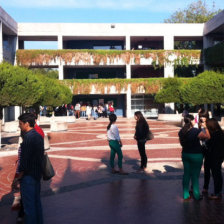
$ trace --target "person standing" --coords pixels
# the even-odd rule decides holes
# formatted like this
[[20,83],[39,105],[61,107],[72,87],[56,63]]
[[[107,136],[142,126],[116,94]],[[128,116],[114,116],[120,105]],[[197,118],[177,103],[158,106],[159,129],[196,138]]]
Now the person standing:
[[186,201],[190,199],[191,199],[189,192],[189,187],[190,179],[192,184],[194,197],[197,201],[201,199],[199,188],[199,177],[203,161],[203,158],[202,147],[200,143],[200,139],[209,139],[210,135],[207,128],[205,123],[202,124],[203,128],[204,126],[205,133],[202,131],[196,128],[194,128],[195,122],[194,118],[193,116],[189,114],[184,117],[184,126],[178,133],[181,146],[182,146],[182,160],[184,168],[183,183],[182,181],[183,187],[183,197]]
[[42,209],[40,197],[40,180],[42,176],[43,168],[44,147],[44,143],[43,139],[40,134],[36,132],[34,128],[35,122],[35,118],[33,114],[29,113],[26,113],[19,116],[19,126],[21,130],[24,134],[23,137],[23,141],[21,144],[21,148],[20,161],[18,169],[18,174],[16,178],[14,178],[12,188],[17,188],[20,183],[20,191],[25,213],[24,224],[42,224],[43,220]]
[[79,119],[80,117],[80,108],[81,106],[79,102],[77,102],[75,106],[75,115],[76,119]]
[[147,156],[145,150],[145,144],[147,140],[147,136],[149,135],[149,126],[147,122],[144,117],[140,111],[136,111],[134,116],[136,121],[135,133],[134,138],[136,139],[139,153],[141,158],[141,165],[139,170],[138,171],[140,172],[145,170],[147,166]]
[[[107,136],[109,144],[111,150],[110,159],[110,164],[112,171],[110,171],[114,174],[115,173],[126,174],[128,174],[124,172],[122,168],[122,162],[123,156],[121,148],[122,146],[122,142],[120,138],[119,131],[116,125],[115,125],[117,118],[118,117],[114,114],[110,114],[112,115],[109,115],[109,120],[110,122],[107,127]],[[119,171],[115,170],[114,165],[114,161],[116,153],[118,156],[118,163]]]
[[210,173],[211,171],[213,177],[214,183],[214,194],[213,194],[208,198],[211,199],[221,199],[222,197],[222,183],[223,185],[222,173],[221,168],[222,170],[222,166],[224,155],[224,134],[219,124],[216,119],[212,118],[206,121],[206,125],[210,134],[210,138],[206,143],[207,147],[206,151],[207,165],[208,165],[207,169],[207,176],[208,174],[206,181],[207,181],[203,187],[207,187],[203,189],[209,190],[208,189],[210,177]]

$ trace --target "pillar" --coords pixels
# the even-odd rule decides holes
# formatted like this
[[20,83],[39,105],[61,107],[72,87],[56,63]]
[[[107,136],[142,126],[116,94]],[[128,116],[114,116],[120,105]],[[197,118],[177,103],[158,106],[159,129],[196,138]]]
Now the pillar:
[[63,49],[63,39],[62,35],[58,35],[58,49]]
[[126,50],[130,50],[131,49],[131,45],[130,36],[126,36],[125,42],[126,40],[125,47],[126,45]]
[[[166,35],[168,36],[164,36],[164,50],[173,50],[174,48],[174,36],[170,35]],[[174,67],[173,63],[165,63],[164,66],[164,78],[173,77],[174,77]],[[174,103],[165,103],[165,113],[171,114],[169,113],[174,113],[175,106]]]
[[126,66],[126,77],[127,79],[131,79],[131,66],[132,65],[128,64]]
[[0,64],[3,60],[3,34],[2,21],[0,21]]
[[[205,36],[203,38],[203,49],[205,49],[213,46],[213,39],[211,37]],[[210,66],[209,66],[205,64],[205,59],[204,62],[204,70],[210,70]]]
[[59,79],[59,80],[63,80],[64,78],[64,72],[63,65],[60,64],[58,67]]
[[131,118],[132,117],[131,108],[131,86],[132,85],[128,84],[126,98],[126,116],[127,118]]

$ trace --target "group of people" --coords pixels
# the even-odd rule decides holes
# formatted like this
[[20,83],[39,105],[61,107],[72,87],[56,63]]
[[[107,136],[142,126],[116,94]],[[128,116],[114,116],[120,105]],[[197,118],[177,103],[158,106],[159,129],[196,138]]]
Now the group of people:
[[[197,200],[202,199],[203,195],[200,194],[199,183],[199,178],[202,166],[204,161],[204,183],[202,193],[207,194],[209,189],[210,175],[212,175],[214,182],[214,193],[209,196],[210,199],[220,199],[222,196],[222,183],[223,183],[221,170],[224,157],[224,134],[218,122],[215,118],[209,118],[209,113],[203,109],[199,109],[198,115],[194,117],[193,115],[187,114],[184,118],[184,124],[183,128],[179,132],[179,137],[180,143],[182,147],[182,158],[184,170],[183,181],[183,197],[185,201],[191,200],[192,196],[191,192],[193,193],[193,197]],[[189,189],[190,181],[191,183],[191,188]]]
[[[204,180],[203,193],[208,193],[210,178],[211,173],[214,181],[214,193],[208,198],[215,199],[220,199],[222,196],[222,175],[221,168],[224,157],[224,134],[217,120],[213,118],[209,118],[208,112],[200,108],[198,116],[194,117],[189,114],[185,115],[184,120],[185,124],[178,134],[182,150],[182,158],[184,170],[183,181],[183,197],[186,202],[192,198],[191,190],[195,199],[198,200],[202,199],[199,188],[199,178],[203,162],[204,160]],[[25,223],[43,223],[42,208],[40,198],[40,181],[42,177],[43,169],[44,145],[44,134],[42,130],[36,123],[36,116],[30,113],[26,113],[19,116],[19,126],[21,130],[22,142],[19,149],[18,163],[16,174],[12,184],[12,189],[17,189],[20,185],[21,201],[21,213],[25,215]],[[114,113],[110,113],[109,118],[109,123],[107,127],[107,137],[110,148],[110,165],[112,174],[117,173],[123,175],[129,174],[123,170],[122,162],[123,158],[122,149],[122,142],[116,122],[117,117]],[[141,160],[141,163],[138,172],[144,172],[147,166],[147,157],[145,149],[145,145],[147,141],[154,138],[148,124],[141,112],[137,111],[134,116],[136,121],[135,132],[133,138],[136,140]],[[114,160],[117,153],[118,157],[118,171],[115,167]],[[189,187],[191,181],[191,189]]]
[[92,106],[89,104],[80,104],[79,102],[75,104],[74,110],[74,114],[77,119],[78,119],[81,117],[85,118],[88,120],[90,120],[92,118],[95,120],[100,117],[105,117],[106,119],[108,115],[114,113],[114,111],[115,111],[112,103],[110,104],[101,104]]
[[[116,123],[117,117],[115,114],[110,114],[109,117],[109,121],[110,121],[107,127],[107,137],[111,151],[110,152],[110,160],[111,172],[114,173],[127,174],[127,173],[123,171],[122,164],[123,155],[122,152],[122,142],[120,137],[118,128],[115,123]],[[136,121],[135,133],[134,138],[137,142],[138,149],[141,159],[141,164],[138,170],[138,172],[144,172],[147,166],[147,157],[145,149],[145,145],[147,140],[150,140],[150,136],[151,130],[150,132],[149,126],[143,115],[140,111],[136,111],[134,116]],[[116,170],[114,165],[114,161],[115,157],[116,153],[118,157],[118,166],[119,170]]]

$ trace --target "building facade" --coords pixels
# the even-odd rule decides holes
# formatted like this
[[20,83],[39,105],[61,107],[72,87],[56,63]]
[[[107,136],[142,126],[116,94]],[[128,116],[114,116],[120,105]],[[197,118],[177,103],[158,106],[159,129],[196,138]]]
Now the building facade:
[[[89,79],[103,83],[103,80],[120,80],[120,82],[127,81],[126,87],[118,91],[115,84],[109,86],[105,85],[103,91],[97,90],[92,83],[89,92],[81,91],[77,92],[74,96],[73,104],[79,101],[94,104],[113,102],[118,116],[132,117],[136,110],[141,110],[145,115],[151,108],[157,108],[160,112],[173,113],[175,109],[173,103],[162,105],[155,103],[153,94],[138,86],[138,91],[133,91],[133,83],[139,79],[175,77],[179,73],[184,74],[184,66],[180,66],[185,60],[181,60],[187,57],[188,63],[192,68],[190,76],[194,76],[208,68],[204,63],[202,53],[203,49],[224,41],[224,10],[207,23],[203,24],[124,24],[120,23],[114,24],[93,24],[61,23],[18,23],[11,18],[1,7],[0,10],[0,61],[5,60],[15,64],[24,65],[35,68],[55,68],[59,70],[59,80],[72,80]],[[49,41],[57,43],[57,50],[49,51],[31,51],[26,49],[26,42],[39,41],[44,42]],[[32,55],[33,60],[23,60],[25,55]],[[6,110],[5,114],[13,114]]]

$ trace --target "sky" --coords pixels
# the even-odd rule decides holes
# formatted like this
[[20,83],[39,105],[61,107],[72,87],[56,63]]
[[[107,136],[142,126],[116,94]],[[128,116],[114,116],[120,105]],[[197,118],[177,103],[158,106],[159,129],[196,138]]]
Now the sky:
[[[56,22],[87,23],[162,23],[165,19],[169,18],[172,13],[177,10],[186,8],[193,0],[0,0],[0,6],[18,22]],[[215,8],[220,9],[224,9],[224,0],[206,0],[207,5],[211,9],[213,5],[215,1]]]

